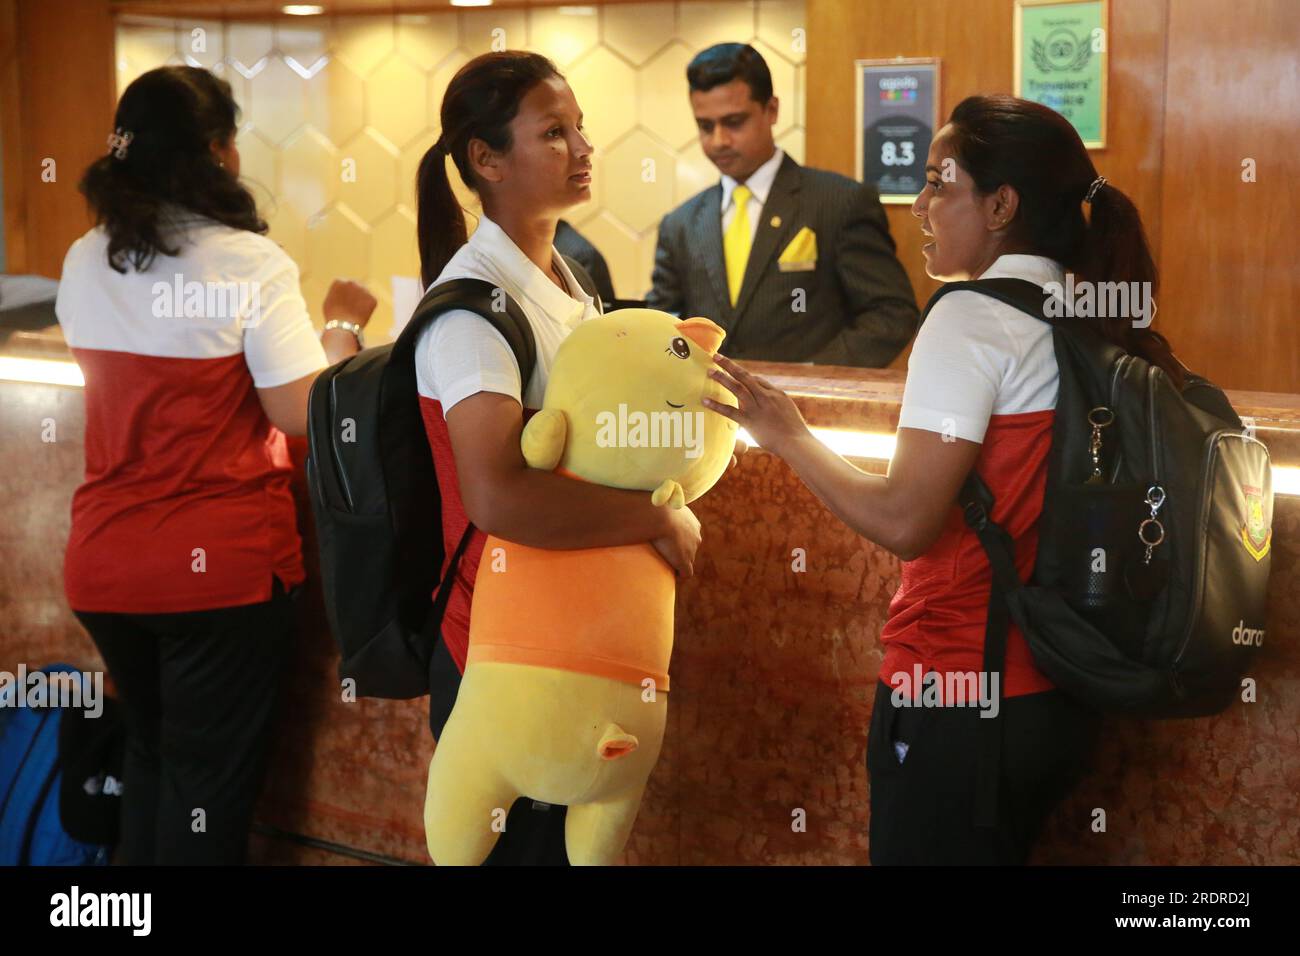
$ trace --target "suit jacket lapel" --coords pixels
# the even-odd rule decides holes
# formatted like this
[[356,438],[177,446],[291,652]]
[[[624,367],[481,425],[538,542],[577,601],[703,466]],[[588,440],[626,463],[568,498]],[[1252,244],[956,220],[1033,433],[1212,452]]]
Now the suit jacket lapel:
[[[730,331],[734,334],[734,328],[743,316],[747,305],[780,244],[789,240],[797,227],[798,197],[800,182],[800,166],[787,155],[779,168],[766,201],[763,206],[734,313],[737,318]],[[779,227],[771,225],[774,219],[780,222]]]
[[695,211],[694,235],[698,236],[701,244],[700,253],[711,283],[715,299],[718,304],[717,315],[703,316],[714,320],[725,329],[729,329],[733,312],[730,302],[726,277],[721,222],[721,183],[705,192]]

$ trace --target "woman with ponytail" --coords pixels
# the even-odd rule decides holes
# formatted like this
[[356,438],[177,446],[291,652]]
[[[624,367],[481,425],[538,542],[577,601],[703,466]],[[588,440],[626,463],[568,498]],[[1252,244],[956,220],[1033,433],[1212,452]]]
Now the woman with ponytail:
[[[902,577],[881,636],[884,649],[866,747],[870,784],[870,857],[873,864],[1020,864],[1026,862],[1047,815],[1067,792],[1085,764],[1096,731],[1092,718],[1037,670],[1023,635],[1011,625],[1002,674],[981,674],[991,572],[982,546],[957,507],[958,492],[971,470],[977,468],[997,502],[991,517],[1013,537],[1021,579],[1033,571],[1059,381],[1051,325],[975,291],[954,291],[937,301],[916,337],[909,361],[894,454],[886,477],[863,474],[813,438],[787,395],[723,357],[716,377],[738,396],[739,409],[710,406],[745,426],[763,446],[784,459],[828,507],[856,532],[903,558]],[[946,281],[1012,276],[1058,290],[1068,283],[1135,282],[1153,295],[1157,275],[1137,211],[1128,197],[1098,173],[1076,131],[1065,118],[1044,106],[1007,96],[975,96],[962,101],[934,139],[927,158],[927,184],[911,208],[928,240],[922,249],[929,276]],[[1094,318],[1103,336],[1182,379],[1183,371],[1163,336],[1148,328],[1150,315]],[[975,825],[981,717],[1001,720],[1001,759],[995,827]]]
[[308,391],[318,371],[354,352],[376,300],[355,283],[334,282],[324,304],[327,331],[318,339],[299,290],[297,266],[273,241],[239,175],[235,103],[227,82],[202,69],[171,65],[144,73],[121,96],[106,154],[91,165],[80,184],[96,223],[66,254],[56,304],[58,320],[86,382],[85,480],[75,493],[65,561],[65,588],[70,605],[95,642],[118,688],[128,731],[118,862],[129,864],[227,864],[241,862],[262,775],[281,665],[292,641],[293,596],[304,576],[285,434],[304,435]]
[[[441,486],[445,553],[452,555],[469,524],[475,529],[457,566],[431,668],[431,730],[436,740],[450,715],[466,660],[473,585],[487,533],[538,548],[571,549],[651,543],[680,576],[690,575],[701,532],[692,511],[653,507],[649,494],[596,486],[527,467],[519,443],[526,418],[541,406],[553,358],[562,340],[581,322],[599,313],[553,245],[557,220],[590,197],[592,145],[585,135],[582,114],[571,89],[548,58],[519,50],[483,54],[464,65],[451,80],[441,106],[441,136],[422,161],[418,174],[418,227],[422,277],[426,287],[457,278],[483,279],[504,290],[524,311],[536,339],[537,365],[528,381],[522,381],[516,358],[502,335],[477,313],[449,310],[421,332],[416,348],[419,398]],[[486,863],[493,865],[565,863],[564,809],[522,799],[509,811],[505,831]],[[467,239],[464,215],[448,181],[448,157],[466,187],[478,194],[484,211],[472,236]]]

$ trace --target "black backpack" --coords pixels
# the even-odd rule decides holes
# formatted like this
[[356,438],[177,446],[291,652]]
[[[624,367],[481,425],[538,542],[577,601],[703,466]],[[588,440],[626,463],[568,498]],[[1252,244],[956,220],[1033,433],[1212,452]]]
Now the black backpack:
[[[429,289],[395,342],[366,349],[323,371],[313,383],[309,399],[307,476],[318,538],[323,596],[329,626],[340,649],[339,679],[353,679],[356,696],[407,699],[429,693],[429,666],[458,563],[472,535],[473,525],[467,527],[440,583],[438,575],[445,558],[440,491],[418,399],[414,349],[421,331],[441,314],[461,308],[484,316],[505,338],[519,363],[521,383],[526,387],[536,363],[536,347],[530,324],[517,303],[490,282],[457,278]],[[577,263],[564,259],[587,294],[595,296],[591,280]]]
[[[1147,718],[1183,718],[1218,714],[1232,703],[1264,639],[1273,500],[1267,447],[1248,433],[1222,391],[1200,376],[1188,375],[1181,393],[1164,371],[1106,341],[1084,319],[1048,317],[1045,289],[1023,279],[998,278],[946,284],[927,303],[926,315],[943,295],[963,289],[985,294],[1051,324],[1060,379],[1034,572],[1029,583],[1018,580],[1011,537],[990,519],[994,499],[977,472],[970,475],[959,496],[966,522],[980,538],[993,572],[983,662],[985,673],[1002,673],[1009,619],[1022,630],[1038,668],[1062,691],[1092,711]],[[976,809],[977,821],[989,826],[993,819],[1001,721],[989,719],[981,745],[984,777]],[[1094,433],[1101,438],[1094,466]]]
[[[947,284],[929,301],[927,314],[941,296],[963,288],[991,296],[1051,324],[1060,379],[1034,575],[1028,585],[1016,580],[1007,534],[989,520],[993,501],[981,478],[973,473],[959,497],[969,524],[979,533],[994,570],[995,591],[1024,632],[1040,669],[1059,687],[1097,710],[1157,719],[1216,715],[1230,705],[1262,643],[1271,547],[1272,493],[1267,446],[1249,434],[1221,390],[1200,376],[1188,375],[1181,393],[1160,369],[1106,341],[1082,320],[1046,317],[1043,288],[1021,279],[991,279]],[[1095,430],[1100,436],[1100,480],[1088,482],[1095,468],[1089,447]],[[1111,423],[1094,429],[1090,416]],[[1148,563],[1146,543],[1155,543]]]

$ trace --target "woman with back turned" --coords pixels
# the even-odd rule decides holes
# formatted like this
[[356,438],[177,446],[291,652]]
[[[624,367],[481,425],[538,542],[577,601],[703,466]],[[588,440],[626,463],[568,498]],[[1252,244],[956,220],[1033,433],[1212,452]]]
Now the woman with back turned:
[[304,435],[308,392],[317,372],[354,352],[376,301],[358,284],[334,282],[324,304],[326,330],[319,341],[299,290],[297,266],[266,234],[252,196],[239,180],[235,103],[227,82],[200,68],[169,66],[142,74],[121,95],[107,154],[88,168],[81,185],[97,224],[66,255],[55,309],[86,383],[85,479],[74,495],[64,583],[70,605],[100,651],[120,693],[128,731],[118,863],[225,864],[242,862],[265,760],[280,668],[292,637],[293,597],[304,577],[285,434]]

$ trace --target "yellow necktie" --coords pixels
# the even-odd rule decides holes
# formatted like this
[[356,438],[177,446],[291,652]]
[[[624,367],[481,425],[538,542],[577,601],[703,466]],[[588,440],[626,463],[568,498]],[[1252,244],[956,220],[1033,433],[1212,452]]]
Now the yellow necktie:
[[737,185],[733,191],[732,198],[735,205],[735,213],[724,237],[724,254],[731,305],[735,305],[740,291],[751,247],[752,239],[747,209],[747,205],[752,193],[745,185]]

